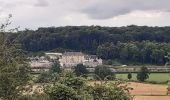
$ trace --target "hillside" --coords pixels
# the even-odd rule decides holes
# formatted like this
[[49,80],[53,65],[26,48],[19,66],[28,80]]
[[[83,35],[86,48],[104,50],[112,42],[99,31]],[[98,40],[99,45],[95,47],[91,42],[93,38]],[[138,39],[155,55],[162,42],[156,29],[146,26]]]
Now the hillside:
[[133,61],[142,63],[161,64],[165,64],[166,60],[164,56],[168,55],[168,52],[170,52],[170,27],[156,27],[140,26],[130,25],[132,26],[122,27],[111,27],[89,26],[76,26],[56,27],[40,28],[34,31],[35,30],[29,30],[21,31],[16,34],[12,34],[9,38],[10,40],[16,38],[21,44],[23,49],[29,52],[36,52],[43,51],[58,50],[63,52],[68,50],[79,51],[86,52],[84,53],[96,54],[100,57],[104,59],[113,59]]

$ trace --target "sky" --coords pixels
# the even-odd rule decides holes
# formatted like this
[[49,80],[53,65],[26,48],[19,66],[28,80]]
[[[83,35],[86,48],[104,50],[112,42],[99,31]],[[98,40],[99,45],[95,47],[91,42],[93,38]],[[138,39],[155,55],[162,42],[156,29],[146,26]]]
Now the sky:
[[20,26],[20,29],[26,29],[24,28],[32,29],[36,29],[39,27],[48,27],[71,26],[75,26],[88,25],[86,26],[95,25],[115,27],[131,25],[137,25],[141,26],[145,25],[150,26],[170,26],[170,0],[0,0],[0,19],[1,23],[6,19],[9,14],[12,14],[13,17],[11,19],[12,23],[11,27],[16,27]]

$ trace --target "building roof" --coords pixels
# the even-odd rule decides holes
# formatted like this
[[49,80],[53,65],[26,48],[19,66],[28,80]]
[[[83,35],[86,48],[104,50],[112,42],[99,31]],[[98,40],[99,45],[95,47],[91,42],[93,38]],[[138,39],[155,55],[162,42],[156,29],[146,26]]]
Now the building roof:
[[66,52],[62,55],[65,56],[83,56],[85,55],[81,52]]
[[62,55],[62,53],[44,53],[47,55]]

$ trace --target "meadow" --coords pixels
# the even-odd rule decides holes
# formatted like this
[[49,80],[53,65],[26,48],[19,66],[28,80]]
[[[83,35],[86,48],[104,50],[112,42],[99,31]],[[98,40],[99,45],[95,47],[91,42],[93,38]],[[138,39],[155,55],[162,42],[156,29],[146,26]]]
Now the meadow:
[[[169,79],[170,81],[170,74],[168,73],[150,73],[149,77],[150,78],[146,80],[146,82],[157,83],[166,84]],[[127,73],[123,73],[125,74],[116,74],[116,78],[126,80],[128,80],[127,75]],[[132,77],[131,81],[137,81],[137,77],[136,79],[137,74],[136,73],[132,73]]]

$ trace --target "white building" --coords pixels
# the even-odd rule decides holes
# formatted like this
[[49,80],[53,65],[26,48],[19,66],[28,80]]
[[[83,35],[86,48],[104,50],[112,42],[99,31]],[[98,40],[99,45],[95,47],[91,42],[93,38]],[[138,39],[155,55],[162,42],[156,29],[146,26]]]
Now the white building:
[[59,61],[62,67],[67,68],[71,68],[69,67],[76,66],[77,64],[81,64],[82,62],[82,65],[85,59],[85,55],[83,53],[79,52],[67,52],[63,53],[61,60],[60,58]]
[[48,61],[45,57],[41,56],[43,57],[32,57],[28,58],[32,61],[29,62],[31,69],[32,73],[40,73],[44,71],[49,71],[50,68],[52,64],[52,62]]
[[91,67],[95,67],[101,65],[102,65],[102,59],[97,57],[96,55],[89,55],[85,56],[85,61],[84,59],[83,65]]
[[60,63],[63,68],[72,68],[72,67],[77,65],[78,64],[82,64],[86,66],[93,67],[95,67],[99,65],[102,65],[102,59],[100,59],[95,55],[86,55],[81,52],[65,52],[62,56],[61,60],[60,58],[59,61]]
[[61,54],[63,53],[45,53],[46,56],[38,57],[34,57],[28,58],[31,60],[30,63],[31,68],[33,72],[38,73],[42,72],[43,71],[48,71],[50,68],[54,60],[55,61],[59,61],[62,68],[67,70],[67,69],[69,70],[73,68],[75,66],[79,64],[84,64],[82,65],[88,66],[89,70],[94,70],[94,66],[95,67],[99,65],[102,65],[102,59],[99,58],[95,55],[86,55],[81,52],[64,52],[66,53]]
[[46,53],[44,54],[52,60],[57,60],[61,59],[62,55],[62,53]]

